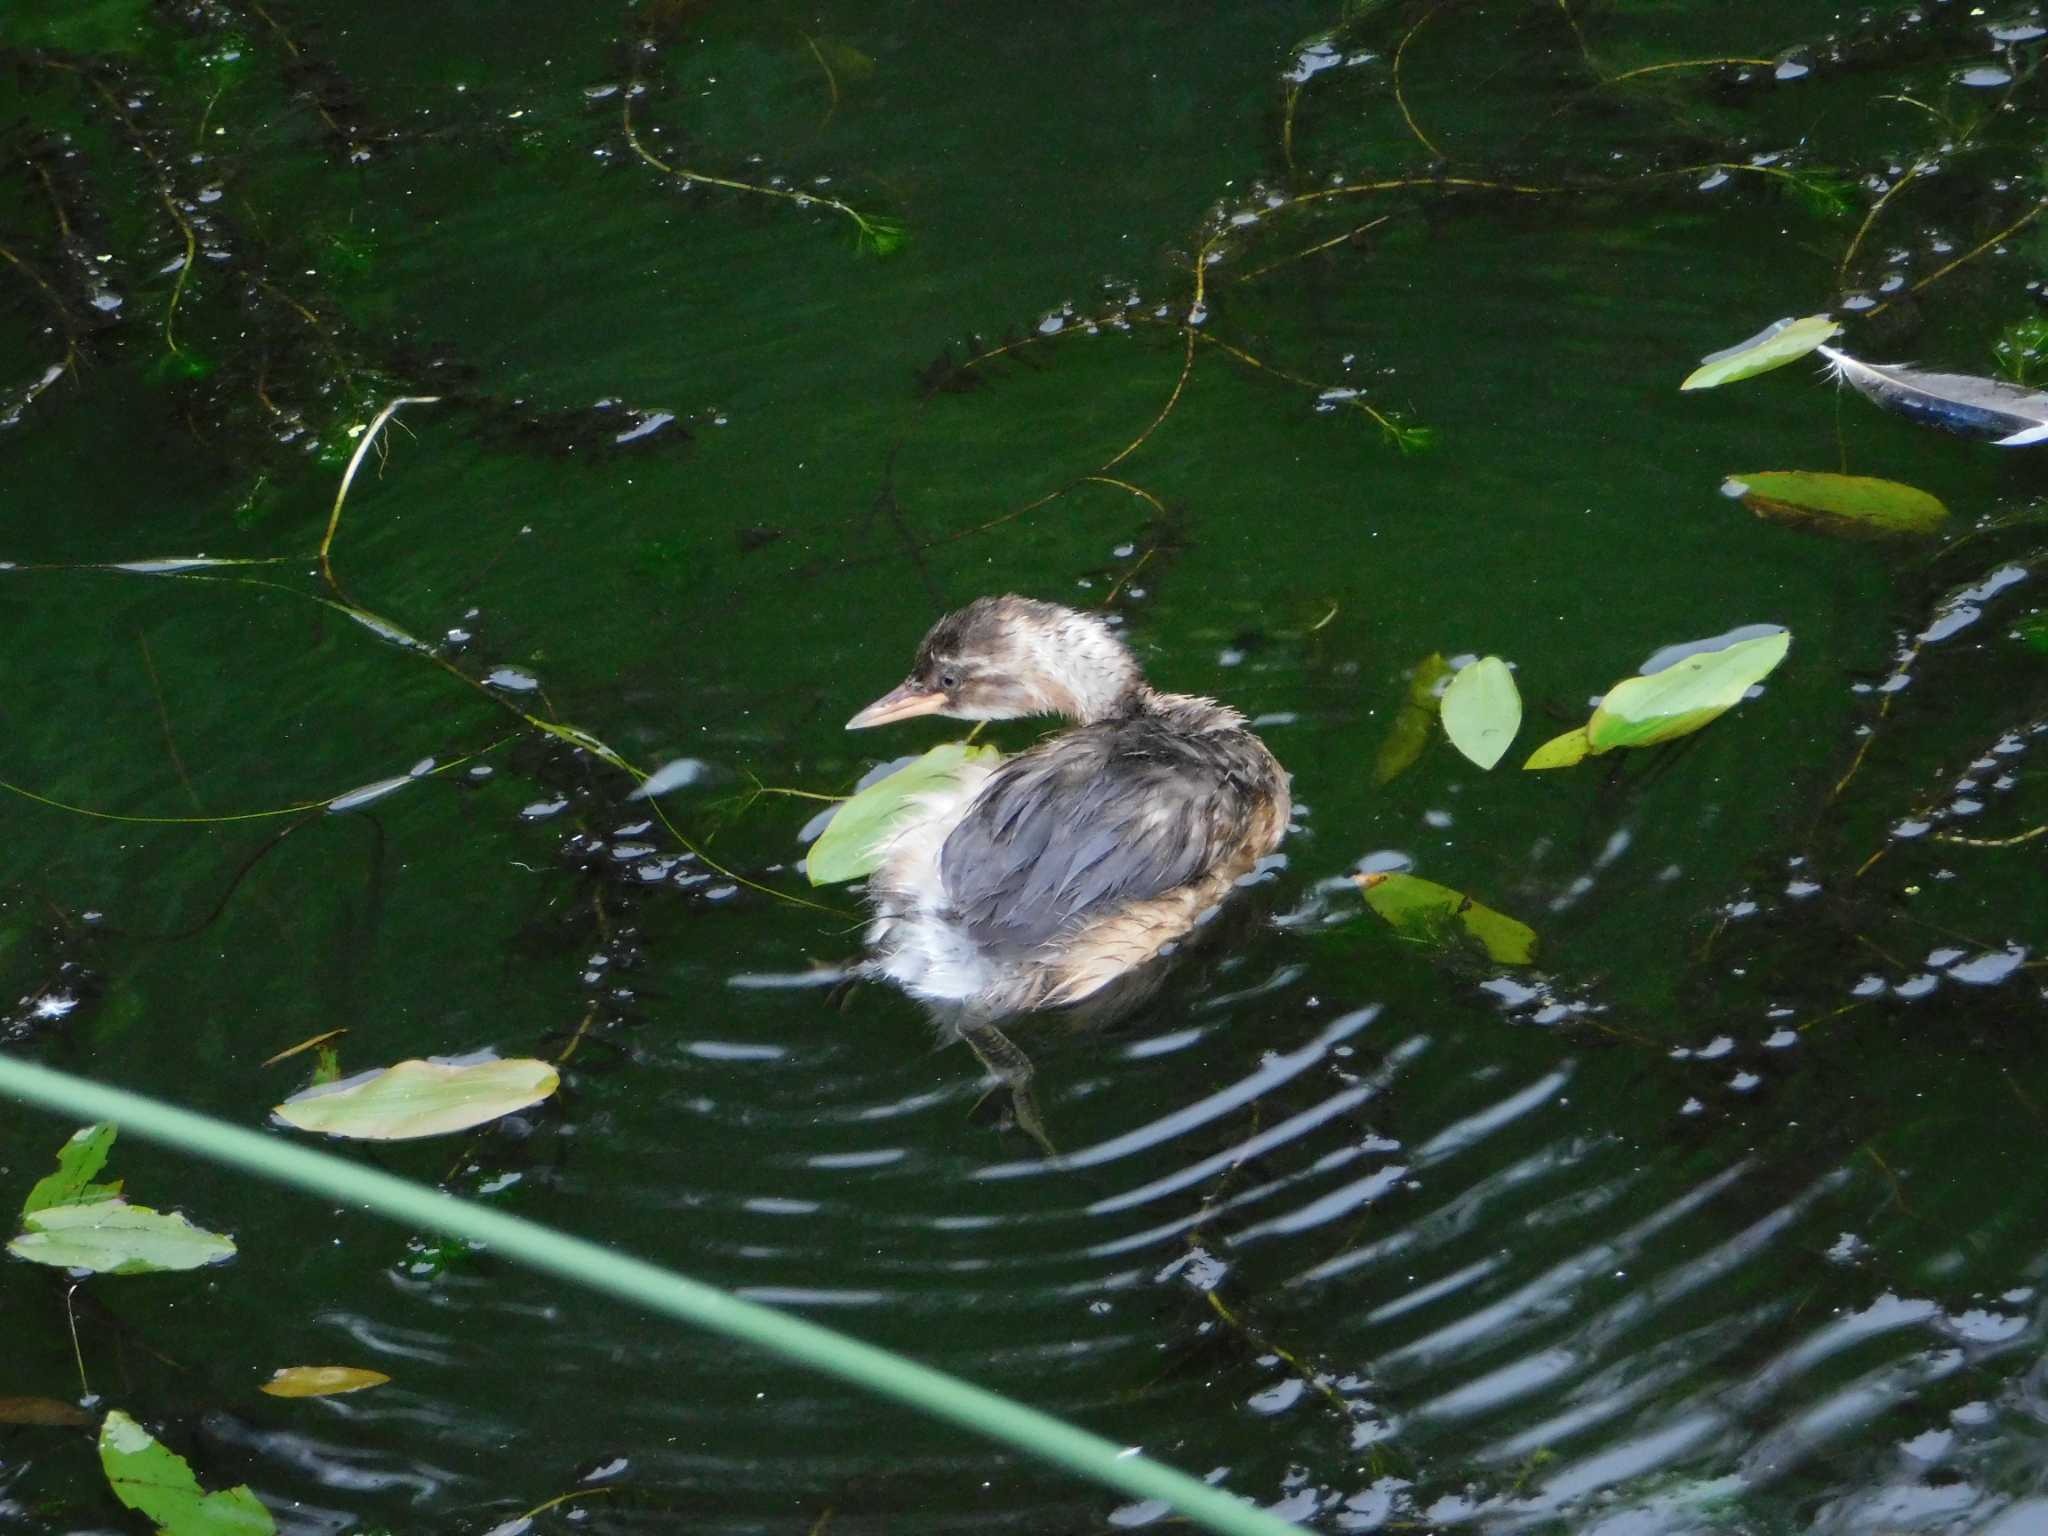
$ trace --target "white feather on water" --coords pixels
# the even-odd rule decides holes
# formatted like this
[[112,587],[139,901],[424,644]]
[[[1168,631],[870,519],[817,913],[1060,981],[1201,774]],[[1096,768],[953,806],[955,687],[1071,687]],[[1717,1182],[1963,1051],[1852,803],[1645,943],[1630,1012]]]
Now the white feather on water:
[[2048,394],[1996,379],[1960,374],[1929,372],[1901,365],[1871,365],[1825,344],[1816,350],[1830,362],[1832,374],[1880,407],[1949,432],[2006,447],[2028,446],[2048,440]]

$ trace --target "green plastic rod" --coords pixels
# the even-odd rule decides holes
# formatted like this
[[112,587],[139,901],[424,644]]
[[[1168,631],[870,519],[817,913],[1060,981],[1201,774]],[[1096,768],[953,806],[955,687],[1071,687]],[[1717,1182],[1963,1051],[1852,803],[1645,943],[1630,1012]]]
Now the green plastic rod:
[[1058,1419],[900,1355],[601,1246],[309,1148],[0,1053],[0,1094],[87,1122],[114,1121],[125,1132],[276,1182],[287,1184],[406,1224],[483,1245],[505,1258],[766,1350],[1140,1498],[1159,1500],[1219,1536],[1301,1536],[1302,1529],[1219,1489]]

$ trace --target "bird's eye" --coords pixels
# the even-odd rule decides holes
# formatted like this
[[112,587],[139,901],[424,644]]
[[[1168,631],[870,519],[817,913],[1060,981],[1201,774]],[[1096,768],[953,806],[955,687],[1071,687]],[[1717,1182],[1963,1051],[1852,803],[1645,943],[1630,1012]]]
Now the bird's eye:
[[949,692],[959,687],[959,679],[956,673],[950,671],[941,674],[939,682],[942,689]]

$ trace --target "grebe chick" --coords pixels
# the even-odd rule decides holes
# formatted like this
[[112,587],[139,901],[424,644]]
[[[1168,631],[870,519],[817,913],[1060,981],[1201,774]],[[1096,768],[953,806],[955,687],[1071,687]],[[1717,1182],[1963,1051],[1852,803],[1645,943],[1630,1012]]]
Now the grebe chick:
[[1157,692],[1147,685],[1130,651],[1101,617],[1008,594],[983,598],[942,619],[924,636],[908,679],[847,722],[854,730],[928,714],[978,721],[1057,714],[1077,723],[1000,764],[971,764],[955,786],[920,798],[870,879],[872,969],[962,1023],[962,1029],[1026,1010],[1078,1003],[1170,948],[1282,839],[1290,816],[1289,777],[1236,711],[1205,698]]

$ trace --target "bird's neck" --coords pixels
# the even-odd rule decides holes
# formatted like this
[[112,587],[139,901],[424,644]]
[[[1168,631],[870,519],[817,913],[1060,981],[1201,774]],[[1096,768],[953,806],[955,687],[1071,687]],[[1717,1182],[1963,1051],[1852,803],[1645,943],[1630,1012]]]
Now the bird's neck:
[[1138,713],[1151,693],[1127,647],[1105,625],[1077,613],[1071,623],[1058,625],[1032,640],[1036,696],[1041,711],[1088,724]]

